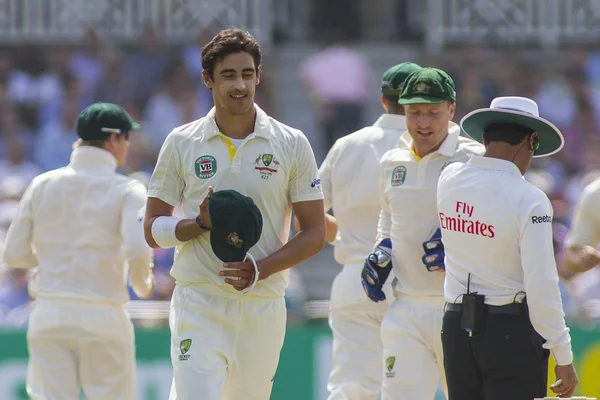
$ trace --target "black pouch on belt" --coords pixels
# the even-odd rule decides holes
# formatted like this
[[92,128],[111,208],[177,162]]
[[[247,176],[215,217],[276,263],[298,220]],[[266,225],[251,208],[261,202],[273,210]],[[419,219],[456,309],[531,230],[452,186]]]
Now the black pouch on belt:
[[461,328],[470,334],[468,336],[478,335],[484,332],[485,312],[485,296],[475,293],[467,293],[462,296],[461,321]]

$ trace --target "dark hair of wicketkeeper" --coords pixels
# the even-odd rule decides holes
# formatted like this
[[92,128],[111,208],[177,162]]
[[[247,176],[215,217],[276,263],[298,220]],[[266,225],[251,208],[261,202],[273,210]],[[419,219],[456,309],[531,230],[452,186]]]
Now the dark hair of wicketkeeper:
[[244,52],[248,53],[253,57],[257,73],[259,72],[262,55],[259,43],[249,32],[236,28],[221,30],[202,50],[201,61],[203,70],[213,79],[215,64],[230,54]]
[[512,123],[495,123],[486,127],[483,137],[487,143],[496,142],[504,142],[513,145],[519,145],[523,140],[534,132],[533,130],[525,126]]

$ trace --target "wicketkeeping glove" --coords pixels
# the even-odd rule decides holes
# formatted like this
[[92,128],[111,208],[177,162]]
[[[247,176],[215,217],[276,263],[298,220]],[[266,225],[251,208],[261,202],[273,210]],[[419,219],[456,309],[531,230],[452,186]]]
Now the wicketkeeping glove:
[[392,269],[391,255],[392,247],[391,239],[383,239],[367,257],[365,261],[361,275],[363,287],[367,295],[372,301],[377,302],[387,299],[382,288]]
[[424,242],[423,247],[426,254],[421,258],[424,264],[428,271],[445,271],[445,267],[444,260],[445,256],[444,247],[442,241],[441,230],[442,229],[438,228],[430,239]]

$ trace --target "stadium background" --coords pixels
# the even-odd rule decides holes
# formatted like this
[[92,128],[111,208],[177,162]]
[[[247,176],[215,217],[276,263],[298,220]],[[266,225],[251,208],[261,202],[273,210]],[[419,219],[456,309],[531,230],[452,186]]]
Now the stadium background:
[[[72,127],[79,110],[96,100],[119,102],[143,125],[142,133],[133,137],[128,167],[120,171],[146,181],[151,173],[160,144],[171,128],[202,116],[212,105],[211,95],[200,82],[200,52],[203,44],[221,28],[235,26],[250,30],[264,46],[263,74],[256,101],[270,115],[305,132],[311,141],[319,164],[325,157],[331,138],[372,123],[381,112],[378,88],[381,74],[388,66],[408,60],[447,70],[455,78],[458,99],[456,121],[473,108],[487,106],[496,95],[522,95],[537,99],[541,113],[562,128],[568,144],[557,157],[537,162],[527,177],[550,196],[555,210],[555,243],[560,261],[561,244],[572,218],[572,209],[584,185],[600,174],[600,54],[597,45],[600,34],[600,1],[545,0],[147,0],[0,0],[0,244],[24,189],[35,174],[67,164],[75,134]],[[330,245],[318,255],[294,269],[292,284],[288,291],[289,325],[272,399],[325,400],[325,383],[330,366],[331,340],[325,317],[331,281],[340,268],[333,259]],[[171,378],[166,317],[173,283],[168,274],[173,252],[156,250],[156,264],[160,287],[154,299],[143,302],[134,298],[128,307],[136,324],[140,399],[166,399]],[[600,270],[573,278],[559,262],[563,297],[573,337],[580,382],[579,394],[600,397]],[[27,357],[24,331],[32,304],[27,294],[27,271],[9,271],[0,264],[0,400],[25,399],[24,380]],[[330,120],[350,109],[357,118],[344,118],[332,130]]]

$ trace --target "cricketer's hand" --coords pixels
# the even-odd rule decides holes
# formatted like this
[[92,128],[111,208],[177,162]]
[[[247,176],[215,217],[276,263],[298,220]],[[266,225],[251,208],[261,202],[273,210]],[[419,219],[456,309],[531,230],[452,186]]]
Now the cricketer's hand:
[[382,301],[386,299],[385,293],[383,292],[382,288],[392,269],[391,256],[392,244],[390,239],[383,239],[368,256],[365,261],[361,275],[363,287],[367,295],[372,301],[377,302]]
[[423,262],[428,271],[445,271],[445,266],[444,262],[445,254],[443,243],[442,244],[441,228],[437,228],[437,229],[431,238],[423,243],[423,246],[425,253],[422,258],[422,262]]

